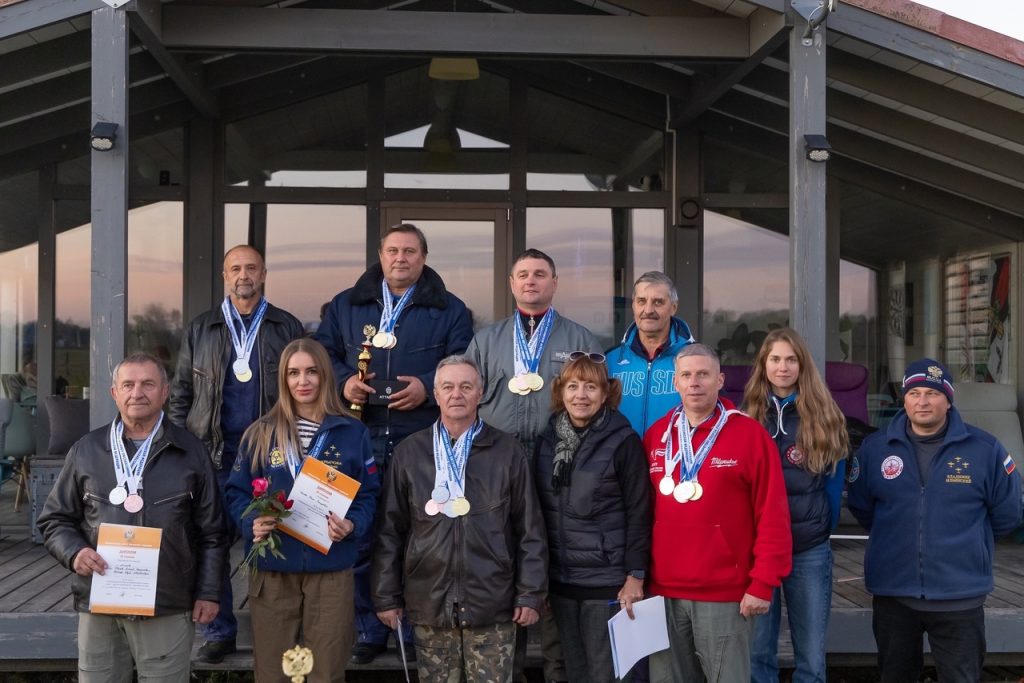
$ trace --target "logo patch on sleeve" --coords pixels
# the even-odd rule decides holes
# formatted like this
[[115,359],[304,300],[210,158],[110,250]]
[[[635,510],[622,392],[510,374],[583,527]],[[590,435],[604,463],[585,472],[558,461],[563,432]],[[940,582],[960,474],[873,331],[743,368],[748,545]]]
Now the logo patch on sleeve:
[[1008,453],[1003,463],[1004,469],[1008,475],[1013,473],[1015,470],[1015,464],[1011,456]]

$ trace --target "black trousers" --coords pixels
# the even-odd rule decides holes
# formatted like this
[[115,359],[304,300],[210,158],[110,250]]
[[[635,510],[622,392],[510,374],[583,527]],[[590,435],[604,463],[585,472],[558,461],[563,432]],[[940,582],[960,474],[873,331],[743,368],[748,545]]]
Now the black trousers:
[[878,650],[878,663],[883,683],[909,683],[919,681],[923,667],[923,634],[927,633],[938,676],[939,683],[977,683],[981,678],[986,645],[983,606],[966,610],[937,612],[916,610],[908,607],[895,598],[875,596],[873,600],[873,630]]

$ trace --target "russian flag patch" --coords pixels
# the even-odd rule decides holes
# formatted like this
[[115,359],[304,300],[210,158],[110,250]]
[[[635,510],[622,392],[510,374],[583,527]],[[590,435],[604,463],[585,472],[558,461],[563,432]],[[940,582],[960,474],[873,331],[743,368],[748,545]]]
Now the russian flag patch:
[[[366,461],[365,461],[364,465],[368,474],[376,474],[377,470],[375,459],[372,458]],[[1012,467],[1012,461],[1011,464]]]
[[1012,474],[1015,470],[1015,464],[1011,456],[1008,454],[1003,462],[1003,466],[1007,474]]

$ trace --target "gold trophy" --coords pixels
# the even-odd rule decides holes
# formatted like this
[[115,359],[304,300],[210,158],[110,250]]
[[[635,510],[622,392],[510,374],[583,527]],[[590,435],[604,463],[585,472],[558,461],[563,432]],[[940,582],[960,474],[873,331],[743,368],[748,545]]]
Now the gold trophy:
[[314,661],[313,654],[309,648],[297,646],[284,652],[282,658],[282,667],[283,673],[291,679],[292,683],[304,683],[306,675],[312,672]]
[[[358,355],[357,360],[357,376],[359,381],[363,381],[369,369],[369,365],[372,359],[372,355],[370,349],[373,347],[372,338],[376,333],[376,329],[371,323],[364,326],[362,331],[366,338],[361,344],[362,349]],[[362,406],[352,402],[349,409],[358,414],[362,413]]]

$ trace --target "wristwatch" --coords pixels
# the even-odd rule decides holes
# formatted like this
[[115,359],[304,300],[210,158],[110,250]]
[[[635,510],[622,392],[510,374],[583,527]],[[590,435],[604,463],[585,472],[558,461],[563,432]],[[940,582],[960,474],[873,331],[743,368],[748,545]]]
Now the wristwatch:
[[645,570],[632,570],[627,573],[628,577],[634,578],[640,580],[645,580]]

